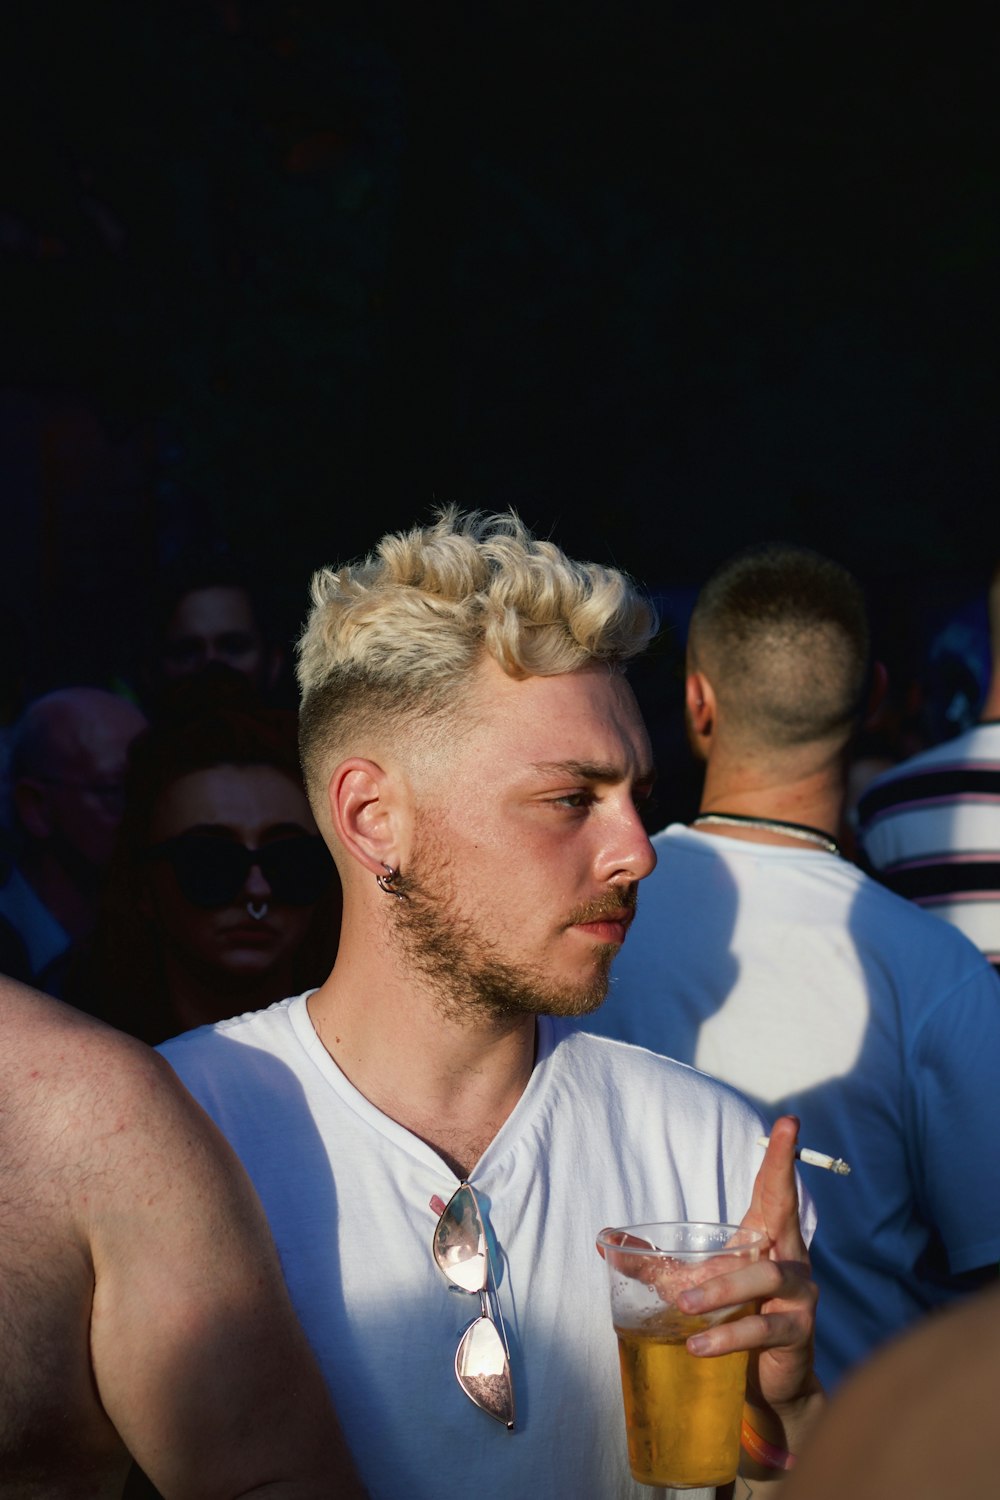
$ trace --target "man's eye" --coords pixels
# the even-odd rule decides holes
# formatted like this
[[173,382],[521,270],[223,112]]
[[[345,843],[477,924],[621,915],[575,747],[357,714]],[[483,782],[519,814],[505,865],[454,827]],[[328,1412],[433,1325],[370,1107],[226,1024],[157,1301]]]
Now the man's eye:
[[594,797],[590,791],[579,791],[561,795],[553,801],[558,805],[573,808],[584,808],[592,804]]

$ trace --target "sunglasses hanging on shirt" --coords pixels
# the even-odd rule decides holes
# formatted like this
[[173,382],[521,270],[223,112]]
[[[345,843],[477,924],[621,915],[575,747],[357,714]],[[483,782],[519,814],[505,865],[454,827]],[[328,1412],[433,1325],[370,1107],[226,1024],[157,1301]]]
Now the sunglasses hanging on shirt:
[[442,1213],[435,1229],[432,1247],[434,1262],[456,1289],[479,1296],[480,1311],[462,1334],[455,1356],[455,1373],[459,1386],[472,1402],[510,1431],[514,1430],[515,1410],[506,1331],[500,1311],[486,1231],[477,1195],[469,1182],[462,1182]]
[[328,849],[320,836],[306,835],[277,839],[256,850],[231,839],[190,832],[154,845],[145,851],[144,859],[169,862],[183,896],[194,905],[205,908],[228,905],[239,898],[251,869],[256,866],[270,887],[273,902],[301,906],[315,903],[330,885],[334,868]]

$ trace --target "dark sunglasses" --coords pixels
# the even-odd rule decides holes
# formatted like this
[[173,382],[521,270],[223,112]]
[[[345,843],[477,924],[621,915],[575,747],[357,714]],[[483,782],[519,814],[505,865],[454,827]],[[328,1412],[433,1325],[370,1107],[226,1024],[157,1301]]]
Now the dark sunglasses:
[[312,904],[322,896],[333,878],[333,861],[321,837],[306,834],[280,839],[255,850],[228,838],[211,837],[193,832],[179,835],[146,849],[144,859],[169,861],[181,893],[194,905],[206,908],[228,905],[239,897],[251,868],[256,865],[271,889],[274,902],[300,906]]
[[513,1432],[515,1421],[514,1397],[506,1331],[500,1311],[487,1236],[477,1195],[469,1183],[463,1181],[443,1211],[435,1228],[432,1251],[436,1264],[454,1287],[479,1297],[480,1313],[463,1332],[455,1356],[455,1373],[460,1388],[478,1407]]

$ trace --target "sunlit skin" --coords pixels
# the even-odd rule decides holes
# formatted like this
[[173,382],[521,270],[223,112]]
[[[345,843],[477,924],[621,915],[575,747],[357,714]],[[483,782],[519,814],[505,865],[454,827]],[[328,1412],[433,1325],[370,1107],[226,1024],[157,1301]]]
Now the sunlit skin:
[[[490,710],[461,741],[461,750],[420,774],[420,800],[408,864],[402,866],[401,888],[409,898],[392,911],[407,959],[443,957],[451,962],[426,969],[456,1003],[467,989],[470,1020],[476,1009],[475,973],[488,967],[493,1009],[502,1015],[501,995],[506,984],[513,1011],[575,1013],[595,1008],[605,996],[609,964],[625,939],[634,910],[637,881],[653,867],[654,857],[637,812],[652,783],[649,743],[625,679],[602,668],[562,677],[490,684]],[[515,701],[507,712],[499,700],[505,692]]]
[[310,1002],[310,1013],[325,1044],[350,1079],[377,1105],[451,1158],[473,1158],[514,1106],[530,1074],[534,1050],[534,1018],[522,1008],[506,1016],[476,1002],[473,986],[463,1004],[463,974],[414,963],[404,903],[378,890],[374,877],[387,865],[418,876],[421,899],[436,905],[436,919],[455,928],[466,955],[473,951],[528,978],[545,1010],[561,993],[563,1010],[580,1009],[579,998],[603,987],[609,957],[625,939],[634,887],[656,864],[638,809],[653,779],[649,741],[631,691],[624,679],[601,666],[549,678],[512,679],[489,659],[479,669],[454,732],[423,745],[396,735],[335,767],[329,783],[330,806],[345,887],[341,947],[332,976]]
[[601,667],[555,677],[510,678],[490,661],[480,671],[473,721],[449,751],[418,766],[411,781],[415,809],[400,862],[405,884],[408,871],[436,870],[445,887],[442,916],[469,924],[483,952],[503,963],[535,973],[550,988],[589,987],[595,970],[625,941],[637,884],[655,866],[655,857],[638,810],[654,779],[648,737],[626,679]]
[[[255,1002],[253,982],[266,983],[273,999],[285,991],[284,977],[308,928],[313,908],[277,903],[260,868],[252,866],[240,891],[228,905],[204,909],[186,900],[168,863],[154,860],[147,867],[146,903],[160,930],[168,978],[173,996],[197,992],[207,999],[214,994],[224,1016],[232,1013],[231,997],[236,993],[248,1009]],[[152,845],[194,830],[254,848],[291,836],[317,832],[304,792],[291,778],[275,767],[222,765],[188,773],[170,785],[157,803],[149,831]],[[267,914],[259,921],[249,915],[248,903],[258,908],[267,903]]]

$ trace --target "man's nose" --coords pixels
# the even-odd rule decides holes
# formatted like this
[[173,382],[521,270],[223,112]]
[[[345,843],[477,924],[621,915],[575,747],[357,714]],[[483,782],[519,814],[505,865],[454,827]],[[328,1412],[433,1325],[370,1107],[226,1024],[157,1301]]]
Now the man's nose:
[[657,856],[637,808],[630,797],[623,808],[614,839],[606,851],[606,867],[602,878],[612,881],[638,881],[649,875],[656,866]]

